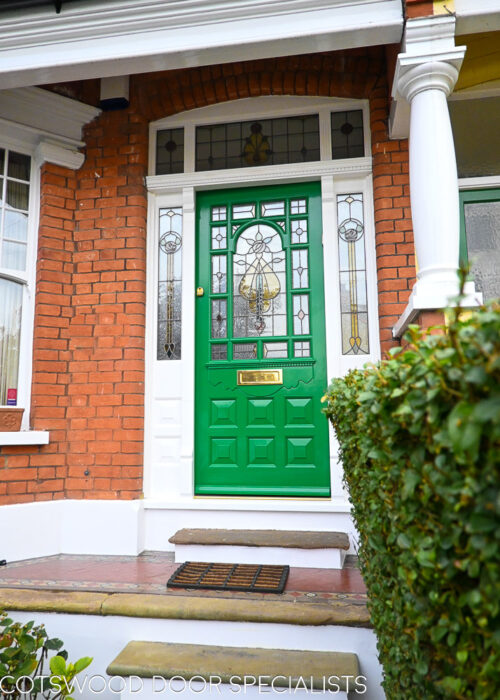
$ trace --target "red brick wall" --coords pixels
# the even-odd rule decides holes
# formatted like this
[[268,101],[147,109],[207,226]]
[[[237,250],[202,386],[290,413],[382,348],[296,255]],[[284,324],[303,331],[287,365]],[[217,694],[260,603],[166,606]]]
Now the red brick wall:
[[408,193],[408,155],[406,142],[390,141],[387,134],[388,104],[385,51],[381,48],[272,59],[131,77],[131,104],[127,110],[105,113],[85,129],[86,161],[78,173],[49,165],[43,170],[34,349],[32,428],[51,430],[51,442],[49,446],[4,448],[0,451],[0,503],[59,498],[138,498],[142,490],[146,260],[146,193],[143,179],[147,171],[148,122],[173,113],[231,99],[270,94],[319,95],[370,99],[380,325],[382,350],[392,346],[391,328],[404,308],[414,280],[413,244]]

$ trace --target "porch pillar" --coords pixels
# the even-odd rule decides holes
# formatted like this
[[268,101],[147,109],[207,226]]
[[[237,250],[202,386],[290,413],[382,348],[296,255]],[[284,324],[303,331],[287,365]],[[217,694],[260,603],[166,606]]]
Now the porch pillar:
[[399,55],[394,82],[393,96],[401,114],[409,105],[409,167],[412,216],[417,266],[417,280],[406,309],[393,330],[395,337],[401,336],[408,324],[418,319],[422,311],[440,309],[448,305],[450,297],[456,296],[458,289],[459,244],[460,238],[458,179],[454,143],[447,103],[447,98],[454,88],[466,48],[454,46],[455,18],[443,17],[407,21],[404,45],[405,52]]

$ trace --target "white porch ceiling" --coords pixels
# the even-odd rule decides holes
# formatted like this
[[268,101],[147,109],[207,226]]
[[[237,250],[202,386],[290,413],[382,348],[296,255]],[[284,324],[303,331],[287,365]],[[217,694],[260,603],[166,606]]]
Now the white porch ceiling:
[[401,0],[171,0],[82,0],[62,5],[61,14],[56,14],[53,2],[38,8],[27,8],[0,13],[0,88],[11,88],[60,81],[96,78],[297,54],[336,50],[400,42],[403,26]]

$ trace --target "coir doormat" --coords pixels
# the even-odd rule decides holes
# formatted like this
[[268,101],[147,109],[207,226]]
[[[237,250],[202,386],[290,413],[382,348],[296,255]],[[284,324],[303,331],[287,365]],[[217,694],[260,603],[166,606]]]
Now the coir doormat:
[[289,566],[271,565],[233,564],[196,562],[185,562],[174,573],[167,582],[167,588],[182,588],[276,593],[283,593],[289,572]]

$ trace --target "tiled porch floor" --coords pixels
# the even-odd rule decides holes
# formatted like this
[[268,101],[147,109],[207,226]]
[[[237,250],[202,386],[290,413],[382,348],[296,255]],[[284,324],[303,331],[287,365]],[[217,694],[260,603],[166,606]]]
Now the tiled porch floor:
[[360,599],[365,599],[365,587],[358,569],[351,566],[342,570],[302,568],[291,568],[285,591],[282,595],[259,593],[166,589],[166,582],[179,564],[174,564],[172,553],[147,552],[138,556],[68,555],[63,554],[9,563],[5,566],[0,567],[0,588],[17,588],[42,590],[89,591],[112,593],[144,593],[168,595],[185,595],[188,590],[190,595],[225,597],[242,597],[260,598],[269,596],[287,600],[303,600],[337,598],[342,597]]

